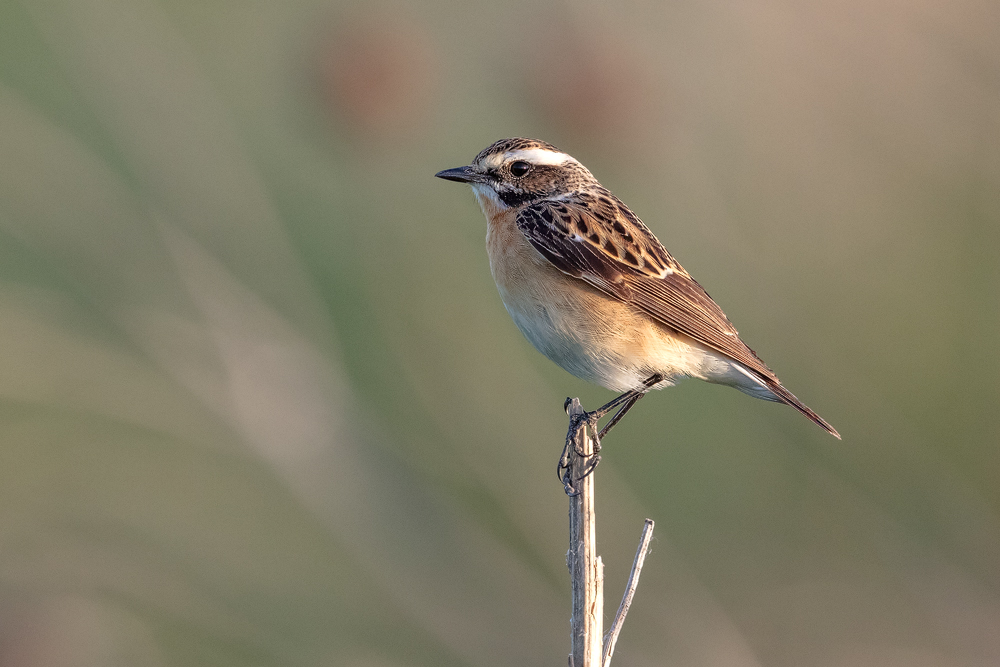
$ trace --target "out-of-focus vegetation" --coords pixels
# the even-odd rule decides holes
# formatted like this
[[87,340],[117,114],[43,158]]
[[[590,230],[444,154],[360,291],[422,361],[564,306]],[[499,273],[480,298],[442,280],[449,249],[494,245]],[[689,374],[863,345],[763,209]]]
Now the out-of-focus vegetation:
[[620,665],[974,667],[1000,664],[1000,257],[1000,10],[991,2],[552,3],[138,0],[3,0],[0,7],[0,659],[2,667],[293,665],[563,665],[569,647],[565,498],[553,471],[566,424],[560,402],[572,394],[594,407],[610,394],[570,377],[532,350],[509,321],[488,274],[483,219],[468,191],[432,178],[505,135],[542,137],[576,156],[635,209],[717,300],[787,385],[845,435],[839,443],[788,408],[750,399],[732,390],[692,383],[646,398],[607,441],[599,477],[599,538],[612,610],[646,515],[658,521],[658,537],[615,659]]

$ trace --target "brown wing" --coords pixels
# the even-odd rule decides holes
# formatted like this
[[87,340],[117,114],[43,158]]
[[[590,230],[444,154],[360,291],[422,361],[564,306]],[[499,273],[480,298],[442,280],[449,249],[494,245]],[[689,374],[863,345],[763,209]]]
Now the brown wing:
[[636,306],[658,321],[739,362],[769,380],[777,380],[771,370],[739,339],[738,332],[719,307],[704,290],[676,261],[635,214],[608,191],[575,197],[573,201],[550,200],[537,203],[524,209],[516,219],[517,226],[533,246],[563,272],[582,279],[614,297]]
[[613,297],[636,306],[661,323],[738,362],[755,373],[779,400],[793,407],[836,437],[841,438],[834,428],[782,386],[776,376],[738,336],[738,332],[719,307],[704,290],[669,254],[652,233],[627,206],[605,189],[590,193],[579,193],[573,201],[557,200],[542,201],[525,208],[516,218],[518,228],[538,251],[564,273],[580,278]]

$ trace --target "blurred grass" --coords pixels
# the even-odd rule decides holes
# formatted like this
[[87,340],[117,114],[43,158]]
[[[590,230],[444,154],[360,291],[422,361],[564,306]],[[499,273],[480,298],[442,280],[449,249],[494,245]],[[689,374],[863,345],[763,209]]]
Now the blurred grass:
[[567,394],[597,405],[608,393],[570,377],[529,348],[508,319],[490,278],[483,247],[484,223],[470,195],[431,178],[501,136],[539,136],[574,154],[635,209],[717,300],[789,387],[838,427],[845,442],[833,442],[793,412],[719,387],[684,385],[645,399],[608,442],[601,470],[601,541],[611,601],[623,583],[643,517],[657,519],[659,535],[616,659],[634,665],[988,665],[1000,662],[1000,505],[998,307],[1000,232],[1000,60],[990,3],[666,5],[591,6],[556,4],[34,0],[0,5],[0,665],[380,665],[542,664],[566,655],[565,501],[552,473],[565,423],[558,406]]

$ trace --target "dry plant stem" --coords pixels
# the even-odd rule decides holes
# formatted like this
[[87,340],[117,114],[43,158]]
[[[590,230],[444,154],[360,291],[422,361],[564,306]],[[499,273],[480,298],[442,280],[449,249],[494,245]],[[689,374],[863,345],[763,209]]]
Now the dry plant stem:
[[[569,449],[569,474],[573,480],[580,480],[575,484],[577,493],[569,497],[570,511],[570,547],[567,558],[572,584],[572,650],[569,663],[571,667],[598,667],[602,666],[603,602],[603,564],[596,552],[596,528],[594,510],[594,485],[595,471],[591,469],[586,475],[590,457],[595,456],[592,429],[588,426],[578,430],[579,443]],[[573,399],[567,408],[571,425],[575,416],[586,414],[577,399]]]
[[604,642],[603,656],[602,663],[603,667],[610,667],[611,659],[626,616],[628,612],[634,596],[643,564],[649,549],[653,533],[654,521],[646,518],[640,541],[633,563],[624,595],[612,625]]
[[594,507],[594,457],[596,456],[594,434],[596,423],[585,423],[575,428],[586,414],[577,398],[567,399],[565,407],[570,419],[567,444],[560,462],[560,470],[565,471],[563,481],[570,503],[570,548],[566,556],[572,584],[572,651],[569,657],[569,667],[609,667],[616,643],[634,596],[643,564],[652,538],[654,523],[650,518],[646,520],[621,604],[606,638],[602,637],[603,615],[603,562],[596,552],[596,523]]

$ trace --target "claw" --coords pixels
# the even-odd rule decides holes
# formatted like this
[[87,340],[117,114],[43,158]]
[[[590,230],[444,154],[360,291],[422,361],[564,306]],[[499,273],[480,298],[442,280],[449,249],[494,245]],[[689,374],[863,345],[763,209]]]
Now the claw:
[[587,459],[582,471],[582,473],[578,481],[586,477],[594,471],[601,460],[601,456],[595,453],[593,456]]

